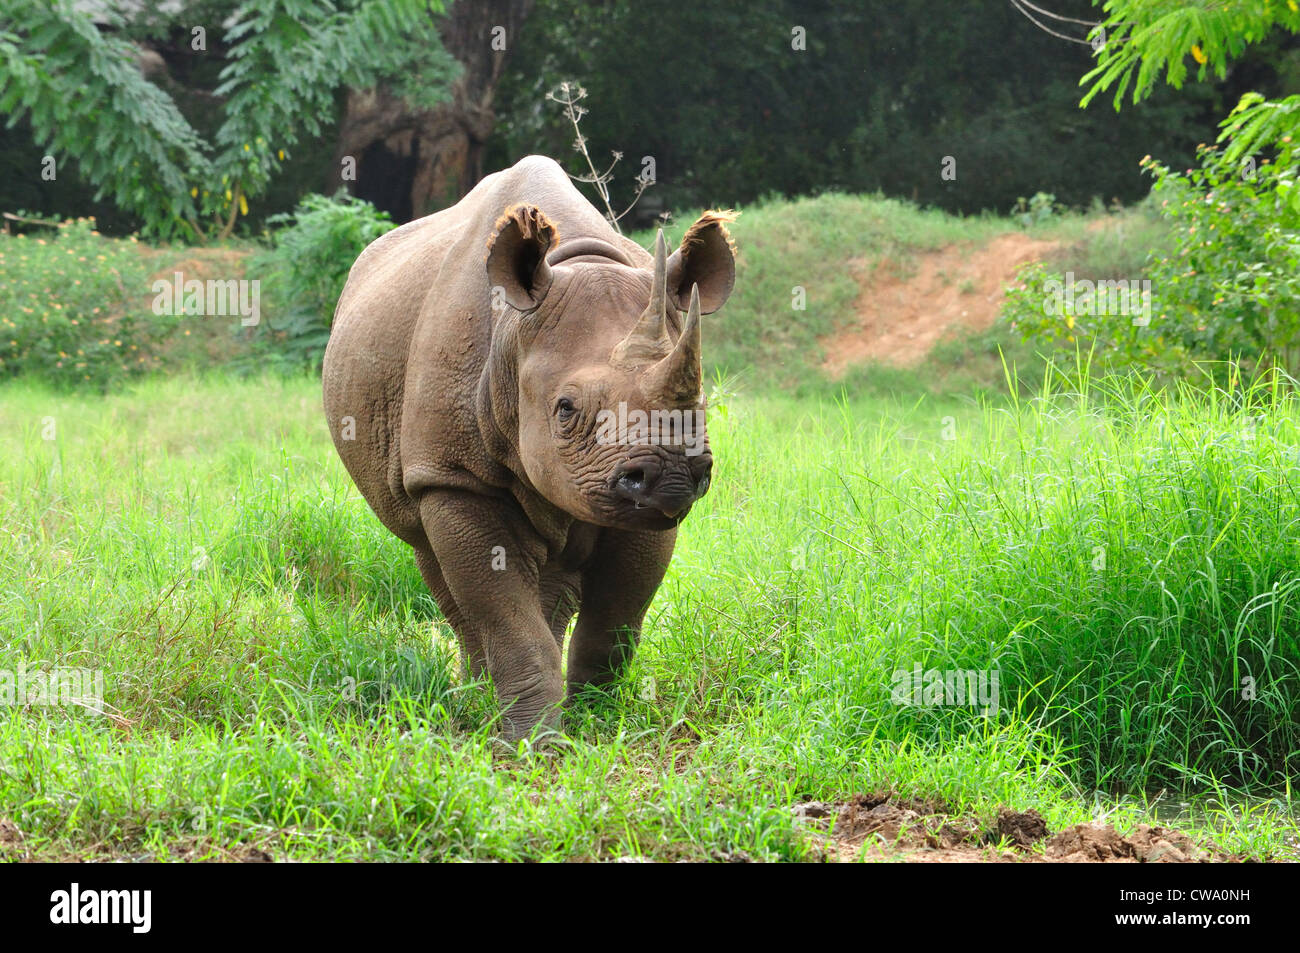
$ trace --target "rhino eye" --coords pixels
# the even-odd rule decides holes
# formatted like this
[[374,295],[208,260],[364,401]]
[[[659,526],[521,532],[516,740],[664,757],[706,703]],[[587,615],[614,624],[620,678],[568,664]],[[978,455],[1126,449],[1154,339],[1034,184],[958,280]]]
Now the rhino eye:
[[572,417],[576,410],[572,401],[568,398],[560,398],[557,403],[557,415],[562,421],[566,421]]

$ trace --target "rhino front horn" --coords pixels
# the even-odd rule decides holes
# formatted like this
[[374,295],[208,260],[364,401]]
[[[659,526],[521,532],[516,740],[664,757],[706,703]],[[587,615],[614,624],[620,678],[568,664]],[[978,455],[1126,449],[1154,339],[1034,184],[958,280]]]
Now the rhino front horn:
[[701,308],[698,285],[692,284],[688,313],[681,336],[669,354],[646,371],[641,380],[642,392],[651,400],[659,399],[676,404],[694,402],[701,395],[702,386]]
[[667,329],[667,249],[663,232],[661,228],[657,234],[650,302],[628,335],[614,348],[612,359],[615,364],[632,365],[661,361],[673,348]]

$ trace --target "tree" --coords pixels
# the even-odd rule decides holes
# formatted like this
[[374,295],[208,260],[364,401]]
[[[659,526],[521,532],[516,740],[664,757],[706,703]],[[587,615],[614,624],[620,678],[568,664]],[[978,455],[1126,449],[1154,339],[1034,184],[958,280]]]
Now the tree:
[[[796,196],[826,190],[883,192],[954,210],[1007,212],[1019,197],[1049,190],[1067,205],[1086,205],[1094,198],[1136,200],[1148,191],[1137,162],[1148,151],[1190,161],[1196,143],[1241,95],[1236,83],[1270,51],[1256,49],[1225,84],[1207,84],[1189,95],[1163,89],[1120,116],[1078,109],[1077,78],[1094,63],[1088,43],[1067,44],[1031,27],[1008,3],[946,4],[938,17],[933,3],[899,3],[894,0],[755,0],[739,6],[732,0],[538,0],[515,46],[494,103],[499,120],[487,151],[487,165],[500,168],[527,151],[545,151],[576,172],[583,167],[568,121],[544,99],[562,81],[577,82],[588,91],[592,118],[585,128],[593,157],[620,150],[627,157],[612,184],[619,209],[631,201],[645,157],[654,159],[657,185],[632,215],[635,225],[653,218],[654,203],[673,208],[746,203],[775,192]],[[1040,0],[1080,19],[1090,11],[1088,0]],[[955,158],[956,178],[941,175],[945,155]],[[1265,75],[1260,89],[1272,93],[1272,75]]]
[[[412,50],[411,36],[432,35],[432,15],[443,11],[441,0],[258,0],[238,3],[224,23],[224,62],[213,94],[221,115],[211,136],[200,135],[168,93],[142,76],[139,48],[120,35],[126,25],[117,6],[102,17],[108,29],[101,31],[89,14],[71,0],[31,3],[24,0],[0,0],[0,112],[7,114],[10,127],[26,116],[35,137],[56,157],[74,158],[82,175],[122,207],[140,215],[148,232],[167,238],[183,233],[198,241],[228,236],[301,137],[318,134],[324,118],[334,115],[336,90],[344,86],[365,87],[410,68],[414,55],[432,58],[429,50]],[[206,42],[206,30],[197,27],[193,42]]]
[[[1300,373],[1300,159],[1295,144],[1300,131],[1300,95],[1271,100],[1255,91],[1246,91],[1221,124],[1216,144],[1198,146],[1199,167],[1184,169],[1146,156],[1141,165],[1154,179],[1152,198],[1170,227],[1174,253],[1152,254],[1146,268],[1154,304],[1145,322],[1130,324],[1107,317],[1090,328],[1015,296],[1011,308],[1027,335],[1051,342],[1054,337],[1084,335],[1108,359],[1150,370],[1189,373],[1194,366],[1218,379],[1235,380],[1241,369],[1281,367],[1293,377]],[[1085,107],[1101,93],[1113,90],[1113,106],[1119,111],[1128,92],[1135,104],[1152,94],[1163,74],[1166,85],[1181,89],[1193,69],[1201,82],[1213,75],[1222,80],[1251,47],[1274,42],[1277,34],[1300,34],[1300,3],[1295,0],[1105,0],[1105,20],[1091,25],[1087,35],[1097,61],[1080,82],[1089,87],[1080,105]],[[1012,0],[1021,11],[1051,18],[1057,15],[1025,0]]]
[[[435,102],[420,102],[392,83],[350,91],[340,128],[337,158],[354,157],[359,171],[355,193],[403,221],[457,201],[482,177],[482,151],[495,123],[493,100],[504,66],[535,0],[464,0],[451,6],[448,16],[440,21],[437,29],[442,45],[461,69],[449,93]],[[344,184],[341,175],[336,175],[336,184]]]
[[[1098,49],[1097,65],[1082,78],[1081,84],[1092,83],[1081,104],[1086,107],[1098,94],[1114,88],[1113,104],[1117,112],[1130,88],[1135,105],[1150,94],[1163,71],[1166,83],[1181,90],[1189,72],[1188,59],[1195,63],[1197,81],[1204,81],[1211,74],[1224,79],[1230,61],[1240,57],[1248,47],[1260,43],[1276,30],[1300,34],[1300,1],[1288,0],[1105,0],[1106,18],[1089,33]],[[1275,152],[1274,160],[1280,169],[1295,170],[1297,163],[1297,137],[1300,133],[1300,94],[1273,101],[1254,91],[1246,93],[1222,124],[1218,142],[1227,144],[1222,158],[1231,164],[1266,150]],[[1300,191],[1292,197],[1300,211]],[[1291,188],[1284,177],[1278,184]]]

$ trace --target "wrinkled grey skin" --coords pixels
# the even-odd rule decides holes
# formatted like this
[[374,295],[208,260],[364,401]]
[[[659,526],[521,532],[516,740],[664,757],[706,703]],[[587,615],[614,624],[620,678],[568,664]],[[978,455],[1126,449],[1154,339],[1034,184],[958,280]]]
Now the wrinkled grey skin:
[[672,557],[677,525],[708,487],[712,459],[704,434],[666,433],[658,442],[624,443],[599,438],[597,415],[601,409],[702,410],[699,315],[720,308],[734,284],[734,261],[722,214],[707,213],[688,231],[681,248],[668,257],[660,235],[657,259],[611,229],[553,160],[533,156],[485,179],[457,206],[400,227],[372,243],[356,260],[338,305],[323,368],[324,406],[337,450],[363,495],[385,526],[412,547],[423,578],[455,632],[470,673],[491,675],[503,710],[503,735],[517,740],[538,725],[556,726],[565,691],[560,652],[569,621],[578,612],[566,668],[569,692],[613,678],[633,652],[646,610]]

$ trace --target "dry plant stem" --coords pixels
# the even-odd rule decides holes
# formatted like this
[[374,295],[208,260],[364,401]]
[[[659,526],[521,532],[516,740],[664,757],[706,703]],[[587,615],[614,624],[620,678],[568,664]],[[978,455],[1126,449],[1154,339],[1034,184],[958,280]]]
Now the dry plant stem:
[[587,142],[580,130],[580,123],[587,110],[577,104],[586,97],[586,91],[579,85],[563,81],[556,90],[546,94],[547,98],[561,104],[575,132],[574,149],[582,155],[590,171],[588,175],[570,176],[576,181],[593,184],[605,209],[605,216],[617,233],[623,234],[618,222],[632,210],[652,181],[644,176],[637,176],[637,190],[632,200],[622,213],[616,214],[612,206],[608,184],[612,177],[614,167],[623,157],[622,152],[612,152],[613,158],[608,168],[602,173],[597,170],[587,147]]

